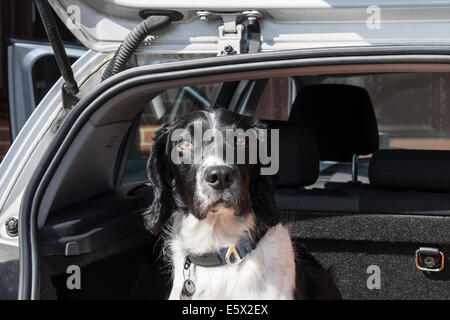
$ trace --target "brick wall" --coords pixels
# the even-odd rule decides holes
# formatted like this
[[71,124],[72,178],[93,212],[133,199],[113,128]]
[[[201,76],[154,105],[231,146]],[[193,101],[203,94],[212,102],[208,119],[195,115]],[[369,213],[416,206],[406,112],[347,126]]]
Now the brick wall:
[[8,150],[11,143],[10,134],[9,118],[8,103],[6,91],[6,88],[1,88],[0,91],[0,162],[2,161]]

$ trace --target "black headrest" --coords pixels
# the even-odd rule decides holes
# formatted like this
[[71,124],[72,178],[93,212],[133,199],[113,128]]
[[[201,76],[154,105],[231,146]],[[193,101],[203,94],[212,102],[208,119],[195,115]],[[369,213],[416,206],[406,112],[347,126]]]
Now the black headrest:
[[376,119],[370,98],[366,90],[360,87],[340,84],[319,84],[301,88],[294,103],[289,120],[310,126],[317,138],[320,160],[348,162],[352,160],[352,154],[365,155],[375,152],[379,146],[379,139]]
[[279,169],[276,181],[277,187],[292,187],[307,186],[316,182],[319,174],[319,161],[317,143],[313,132],[306,128],[300,128],[297,124],[284,121],[265,121],[270,129],[279,129]]
[[450,151],[424,150],[379,150],[372,157],[369,168],[369,179],[371,184],[377,187],[389,189],[414,190],[419,190],[450,191]]

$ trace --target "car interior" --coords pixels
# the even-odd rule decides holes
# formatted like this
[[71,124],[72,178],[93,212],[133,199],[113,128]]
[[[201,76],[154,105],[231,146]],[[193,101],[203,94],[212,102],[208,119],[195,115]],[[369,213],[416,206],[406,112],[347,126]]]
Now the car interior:
[[[48,299],[118,298],[165,299],[170,291],[170,269],[163,257],[161,237],[153,236],[143,228],[142,213],[153,199],[152,189],[147,180],[146,163],[153,141],[151,137],[162,123],[195,110],[224,107],[236,112],[254,114],[272,129],[280,129],[280,168],[276,177],[276,201],[283,220],[298,245],[306,248],[327,268],[332,268],[336,285],[344,299],[448,298],[450,273],[446,268],[440,272],[424,272],[416,268],[416,251],[421,247],[434,247],[443,252],[448,249],[449,235],[444,226],[450,214],[450,88],[450,77],[447,73],[431,72],[381,72],[371,73],[292,75],[284,77],[218,82],[170,88],[151,93],[131,92],[126,99],[111,99],[94,114],[76,137],[50,182],[39,209],[38,224],[38,240],[40,259],[40,298]],[[68,290],[66,284],[67,268],[71,263],[84,267],[81,290]],[[370,290],[367,285],[368,269],[372,265],[381,266],[383,291]]]

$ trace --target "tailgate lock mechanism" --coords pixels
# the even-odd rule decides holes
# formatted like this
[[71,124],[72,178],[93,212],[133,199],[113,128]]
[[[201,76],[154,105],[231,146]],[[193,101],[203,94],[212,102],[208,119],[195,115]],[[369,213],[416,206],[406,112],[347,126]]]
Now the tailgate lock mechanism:
[[441,272],[444,268],[444,259],[445,261],[444,255],[440,250],[436,248],[426,247],[421,247],[416,251],[415,256],[416,266],[419,270],[429,272]]
[[223,24],[218,27],[218,56],[246,53],[255,53],[260,51],[260,30],[259,19],[263,16],[259,11],[252,10],[237,12],[216,12],[203,10],[195,12],[202,21],[213,19],[222,19]]

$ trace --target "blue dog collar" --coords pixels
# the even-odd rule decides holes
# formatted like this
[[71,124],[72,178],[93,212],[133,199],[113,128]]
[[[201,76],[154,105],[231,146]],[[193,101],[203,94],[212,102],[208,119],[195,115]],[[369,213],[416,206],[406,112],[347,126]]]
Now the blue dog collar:
[[213,267],[225,265],[231,265],[236,264],[242,261],[248,253],[249,253],[257,246],[252,244],[249,239],[243,239],[235,245],[226,248],[222,248],[215,252],[212,252],[199,255],[193,254],[187,254],[185,261],[188,266],[192,263],[199,266],[206,267]]

